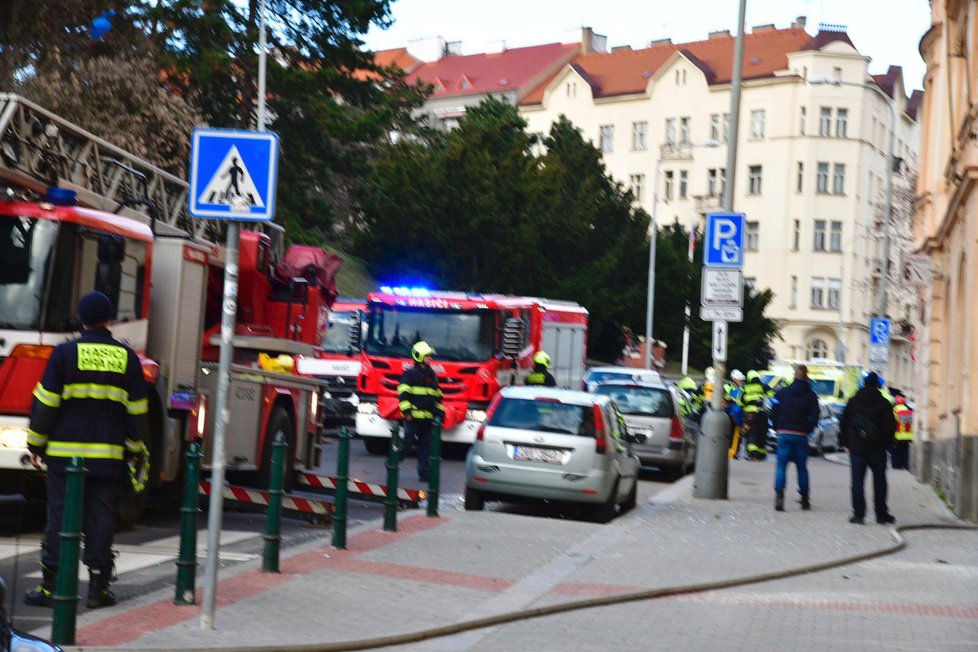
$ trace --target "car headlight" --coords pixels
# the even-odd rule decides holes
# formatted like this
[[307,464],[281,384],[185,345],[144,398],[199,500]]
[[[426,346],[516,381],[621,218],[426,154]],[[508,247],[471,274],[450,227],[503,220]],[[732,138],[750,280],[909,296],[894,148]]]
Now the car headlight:
[[28,433],[26,427],[8,426],[0,430],[0,445],[8,448],[23,449],[27,449],[27,443]]
[[358,413],[366,415],[374,415],[378,414],[378,409],[376,403],[368,402],[363,402],[358,405]]
[[470,420],[479,423],[483,423],[487,416],[485,410],[466,410],[466,420]]

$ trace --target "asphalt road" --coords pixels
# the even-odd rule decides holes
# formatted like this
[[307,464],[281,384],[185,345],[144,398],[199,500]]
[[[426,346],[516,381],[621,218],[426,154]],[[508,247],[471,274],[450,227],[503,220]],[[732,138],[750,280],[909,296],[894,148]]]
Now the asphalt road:
[[[120,600],[132,599],[172,585],[175,580],[175,561],[179,544],[180,518],[178,507],[174,501],[154,500],[134,530],[117,533],[114,547],[120,553],[116,561],[119,577],[112,588]],[[33,629],[50,624],[51,610],[24,606],[21,599],[24,591],[36,585],[39,579],[38,560],[44,517],[43,495],[34,495],[26,502],[0,503],[0,573],[8,585],[7,609],[20,629]],[[266,524],[264,513],[259,507],[225,502],[221,541],[221,569],[261,557],[264,543],[262,537]],[[464,450],[450,449],[445,452],[441,470],[440,512],[444,514],[464,509]],[[313,540],[331,541],[332,527],[295,512],[285,512],[282,524],[282,549]],[[369,455],[360,440],[351,440],[349,474],[352,478],[375,484],[386,484],[386,457]],[[488,501],[485,509],[525,515],[530,528],[536,518],[581,518],[579,511],[550,504],[510,505]],[[369,521],[379,521],[383,516],[383,503],[351,499],[348,508],[348,529]],[[203,581],[207,539],[207,500],[203,498],[198,523],[198,585]],[[639,501],[646,501],[670,483],[653,470],[643,471],[638,492]],[[335,476],[339,440],[329,438],[326,443],[320,475]],[[412,455],[400,464],[400,474],[403,488],[425,489],[417,480],[415,459]],[[80,572],[80,593],[86,590],[86,574],[83,566]]]

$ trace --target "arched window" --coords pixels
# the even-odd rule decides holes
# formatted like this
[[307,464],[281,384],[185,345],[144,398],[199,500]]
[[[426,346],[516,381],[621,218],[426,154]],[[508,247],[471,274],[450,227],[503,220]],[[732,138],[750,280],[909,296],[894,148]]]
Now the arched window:
[[807,359],[820,358],[828,358],[829,349],[827,343],[822,338],[817,338],[810,341],[807,348]]

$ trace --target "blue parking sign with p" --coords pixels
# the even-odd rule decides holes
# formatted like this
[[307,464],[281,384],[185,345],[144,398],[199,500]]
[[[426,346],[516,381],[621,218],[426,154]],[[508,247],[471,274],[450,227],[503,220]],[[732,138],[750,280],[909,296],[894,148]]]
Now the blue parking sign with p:
[[704,246],[704,265],[712,267],[742,267],[744,258],[743,242],[745,227],[745,215],[740,213],[708,213]]
[[890,345],[890,320],[883,318],[872,318],[870,326],[870,341],[871,345]]

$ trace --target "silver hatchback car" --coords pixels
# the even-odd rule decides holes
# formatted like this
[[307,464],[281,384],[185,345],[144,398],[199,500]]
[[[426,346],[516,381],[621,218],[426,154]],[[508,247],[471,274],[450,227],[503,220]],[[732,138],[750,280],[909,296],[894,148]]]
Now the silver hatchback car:
[[482,510],[487,497],[505,501],[526,498],[588,504],[593,520],[606,522],[613,518],[618,504],[625,511],[635,506],[640,463],[631,446],[639,440],[628,433],[624,418],[609,397],[577,391],[521,386],[504,388],[493,400],[466,460],[465,510]]
[[644,466],[657,467],[679,478],[695,464],[697,427],[693,421],[684,417],[680,408],[680,402],[676,389],[657,383],[610,381],[596,387],[595,392],[613,399],[624,417],[628,430],[634,435],[645,435],[645,441],[633,448]]

